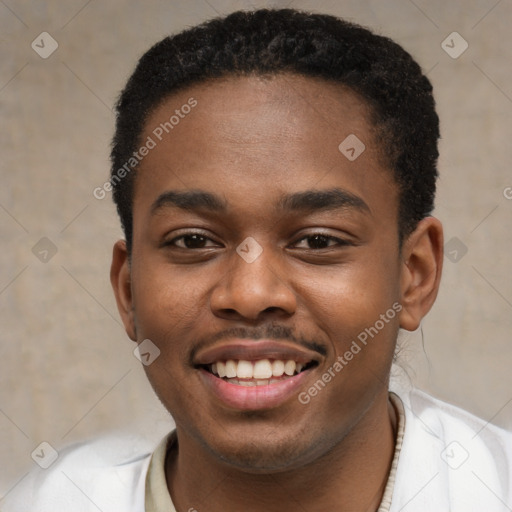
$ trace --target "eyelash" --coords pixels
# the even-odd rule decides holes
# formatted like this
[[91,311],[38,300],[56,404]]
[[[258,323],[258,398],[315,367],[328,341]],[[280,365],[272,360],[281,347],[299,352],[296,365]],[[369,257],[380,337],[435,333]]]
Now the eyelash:
[[[188,232],[190,233],[185,233],[177,237],[176,237],[169,241],[164,243],[163,245],[166,246],[176,247],[180,249],[187,250],[195,250],[187,247],[181,247],[177,245],[176,241],[187,239],[185,238],[190,238],[195,236],[202,239],[207,243],[208,241],[212,242],[213,240],[209,237],[203,233],[197,232]],[[203,249],[206,247],[202,247],[198,249]],[[209,246],[207,247],[213,247]]]
[[[317,233],[313,233],[302,237],[295,242],[294,243],[295,247],[299,243],[305,240],[312,239],[316,237],[327,240],[329,242],[336,242],[332,245],[329,245],[326,247],[320,249],[316,249],[316,250],[331,249],[335,247],[354,245],[347,240],[346,240],[319,232]],[[315,250],[315,249],[308,248],[308,250]]]

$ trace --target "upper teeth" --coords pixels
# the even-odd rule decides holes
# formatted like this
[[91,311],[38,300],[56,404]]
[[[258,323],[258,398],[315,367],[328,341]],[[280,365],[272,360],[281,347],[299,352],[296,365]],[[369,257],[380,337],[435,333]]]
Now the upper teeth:
[[222,378],[257,379],[269,379],[272,377],[280,377],[284,374],[290,376],[300,372],[305,366],[293,360],[277,360],[261,359],[263,360],[252,361],[242,360],[236,361],[234,360],[220,361],[211,365],[211,371],[215,374]]

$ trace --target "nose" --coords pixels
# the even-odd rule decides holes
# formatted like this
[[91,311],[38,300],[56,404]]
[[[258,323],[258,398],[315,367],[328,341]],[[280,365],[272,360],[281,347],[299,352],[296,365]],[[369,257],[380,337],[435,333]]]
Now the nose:
[[270,249],[266,249],[253,261],[245,259],[235,252],[226,262],[226,267],[211,293],[210,306],[214,315],[225,319],[255,322],[265,319],[279,319],[286,318],[294,314],[297,305],[296,296],[287,278],[280,269],[278,263],[278,258],[271,258]]

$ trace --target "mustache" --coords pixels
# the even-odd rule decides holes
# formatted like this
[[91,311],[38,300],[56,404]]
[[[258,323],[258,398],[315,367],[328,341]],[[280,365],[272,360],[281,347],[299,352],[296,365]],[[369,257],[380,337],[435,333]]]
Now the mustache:
[[316,340],[311,339],[303,335],[295,335],[293,331],[290,327],[272,323],[251,328],[247,327],[232,327],[221,331],[212,335],[200,338],[194,347],[191,352],[191,360],[194,360],[196,353],[205,347],[212,345],[216,342],[235,338],[244,339],[261,340],[259,339],[284,340],[291,341],[310,350],[315,351],[323,356],[327,356],[328,352],[325,346]]

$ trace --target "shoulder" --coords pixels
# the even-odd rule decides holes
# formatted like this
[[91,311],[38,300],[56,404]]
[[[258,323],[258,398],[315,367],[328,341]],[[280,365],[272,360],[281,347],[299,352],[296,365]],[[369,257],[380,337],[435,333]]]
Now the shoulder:
[[432,397],[418,390],[398,393],[404,405],[405,415],[405,433],[397,471],[396,497],[403,504],[410,502],[403,510],[422,511],[439,507],[457,511],[483,510],[492,511],[508,510],[512,503],[512,432],[502,429],[459,408]]
[[458,407],[435,398],[419,390],[412,390],[404,396],[400,395],[406,410],[406,417],[414,430],[439,441],[452,442],[466,445],[468,450],[473,449],[476,455],[489,455],[495,463],[499,462],[509,466],[512,462],[512,432],[498,427]]
[[25,476],[8,494],[0,503],[2,512],[79,512],[99,509],[105,512],[122,510],[135,511],[144,511],[144,495],[145,477],[151,453],[153,447],[146,441],[128,436],[109,436],[86,443],[73,445],[59,452],[56,460],[46,469],[38,467]]

